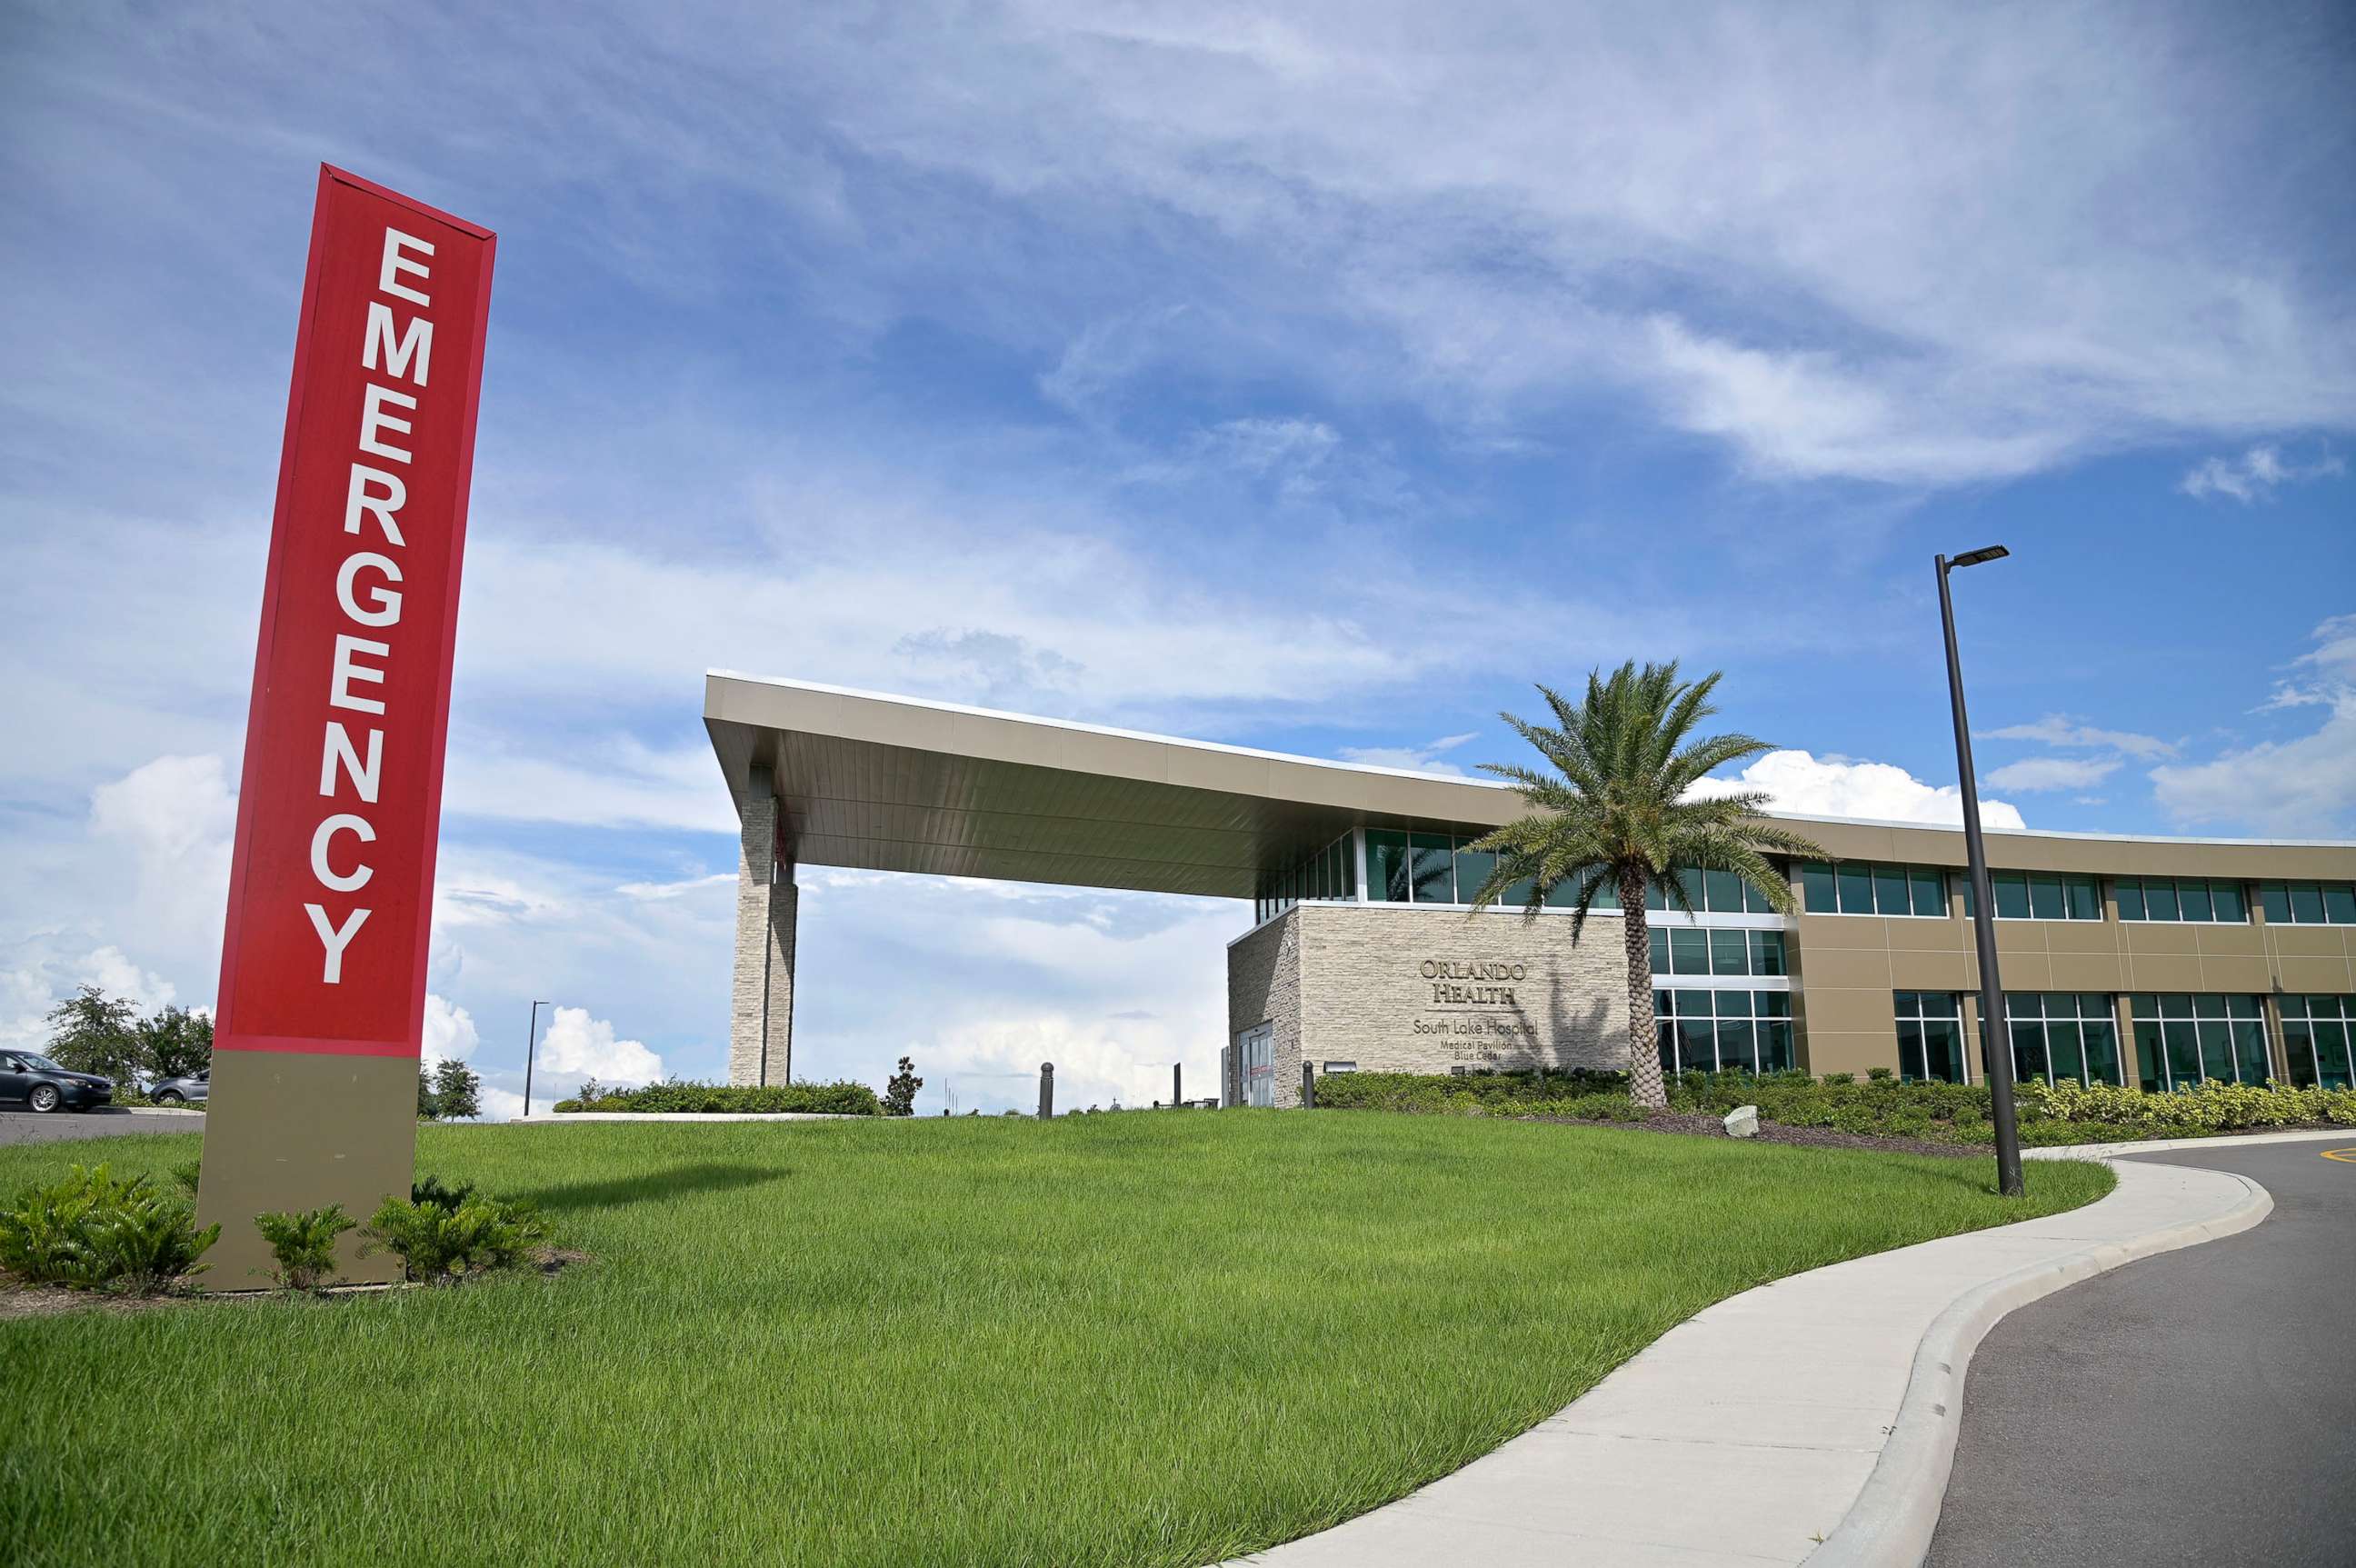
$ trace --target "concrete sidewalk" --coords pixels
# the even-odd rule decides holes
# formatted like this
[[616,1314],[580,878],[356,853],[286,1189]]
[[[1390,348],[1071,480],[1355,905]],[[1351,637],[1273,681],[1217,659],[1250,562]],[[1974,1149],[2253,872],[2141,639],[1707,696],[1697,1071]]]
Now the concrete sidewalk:
[[1928,1547],[1953,1457],[1965,1372],[1977,1339],[2012,1307],[2128,1261],[2247,1229],[2271,1207],[2263,1187],[2230,1173],[2128,1164],[2113,1196],[2071,1213],[1916,1245],[1796,1275],[1722,1301],[1678,1326],[1572,1405],[1486,1456],[1402,1499],[1320,1533],[1239,1561],[1269,1568],[1379,1568],[1408,1563],[1703,1568],[1707,1565],[1917,1563]]

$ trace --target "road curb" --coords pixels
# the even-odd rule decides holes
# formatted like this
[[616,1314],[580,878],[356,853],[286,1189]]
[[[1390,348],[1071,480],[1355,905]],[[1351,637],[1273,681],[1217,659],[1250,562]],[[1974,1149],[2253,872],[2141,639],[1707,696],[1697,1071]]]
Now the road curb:
[[[1963,1400],[1971,1358],[1986,1335],[2010,1312],[2074,1283],[2135,1261],[2238,1233],[2260,1223],[2273,1208],[2271,1195],[2260,1184],[2236,1173],[2221,1172],[2245,1188],[2242,1202],[2222,1214],[2158,1229],[2128,1240],[2109,1242],[2027,1267],[1966,1292],[1935,1318],[1918,1347],[1899,1416],[1864,1488],[1846,1516],[1805,1562],[1813,1568],[1918,1568],[1928,1553],[1942,1508],[1960,1434]],[[2103,1145],[2109,1155],[2152,1152],[2150,1147]],[[2044,1158],[2063,1157],[2065,1151],[2040,1151]]]
[[2306,1129],[2182,1139],[2153,1140],[2143,1142],[2067,1145],[2022,1150],[2024,1159],[2080,1159],[2106,1161],[2124,1156],[2173,1151],[2239,1147],[2312,1141],[2340,1141],[2356,1143],[2356,1126],[2332,1129]]

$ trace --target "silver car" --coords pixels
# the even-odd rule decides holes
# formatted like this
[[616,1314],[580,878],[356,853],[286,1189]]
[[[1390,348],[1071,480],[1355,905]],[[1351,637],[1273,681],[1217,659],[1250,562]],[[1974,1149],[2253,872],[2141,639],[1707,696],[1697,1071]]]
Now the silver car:
[[209,1068],[192,1075],[161,1080],[149,1090],[149,1098],[162,1106],[183,1106],[190,1103],[204,1104],[209,1099]]

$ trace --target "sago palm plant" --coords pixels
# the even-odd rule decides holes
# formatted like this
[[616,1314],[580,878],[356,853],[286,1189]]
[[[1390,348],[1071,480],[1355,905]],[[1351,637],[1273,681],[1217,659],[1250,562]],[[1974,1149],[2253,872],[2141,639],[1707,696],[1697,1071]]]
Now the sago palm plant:
[[1494,868],[1471,900],[1476,908],[1494,905],[1517,886],[1526,888],[1526,918],[1535,918],[1553,888],[1572,887],[1573,940],[1577,942],[1600,896],[1616,897],[1625,949],[1632,1099],[1642,1107],[1664,1107],[1667,1101],[1655,1041],[1646,891],[1657,888],[1667,907],[1692,912],[1681,869],[1731,871],[1760,890],[1779,913],[1797,910],[1789,882],[1764,857],[1770,853],[1821,858],[1826,853],[1806,838],[1761,819],[1765,791],[1739,789],[1697,798],[1696,785],[1717,768],[1767,750],[1769,743],[1740,734],[1694,737],[1695,727],[1718,711],[1708,699],[1721,673],[1681,683],[1676,662],[1637,667],[1632,660],[1608,676],[1591,671],[1581,702],[1539,686],[1556,721],[1551,727],[1501,714],[1550,764],[1551,773],[1516,765],[1483,764],[1484,769],[1512,781],[1534,811],[1469,846],[1497,854]]

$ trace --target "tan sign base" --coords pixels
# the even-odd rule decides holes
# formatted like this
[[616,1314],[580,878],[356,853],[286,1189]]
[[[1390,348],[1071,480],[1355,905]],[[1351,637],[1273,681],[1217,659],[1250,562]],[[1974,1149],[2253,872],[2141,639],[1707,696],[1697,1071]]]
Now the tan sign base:
[[[213,1059],[198,1213],[198,1224],[222,1223],[221,1237],[205,1258],[211,1266],[199,1282],[215,1292],[266,1288],[273,1259],[252,1221],[259,1212],[312,1209],[337,1203],[363,1225],[388,1196],[409,1197],[414,1170],[416,1060],[407,1058],[222,1050]],[[342,1277],[350,1283],[384,1283],[399,1278],[400,1262],[387,1252],[359,1256],[360,1239],[356,1230],[343,1237],[338,1253]]]

